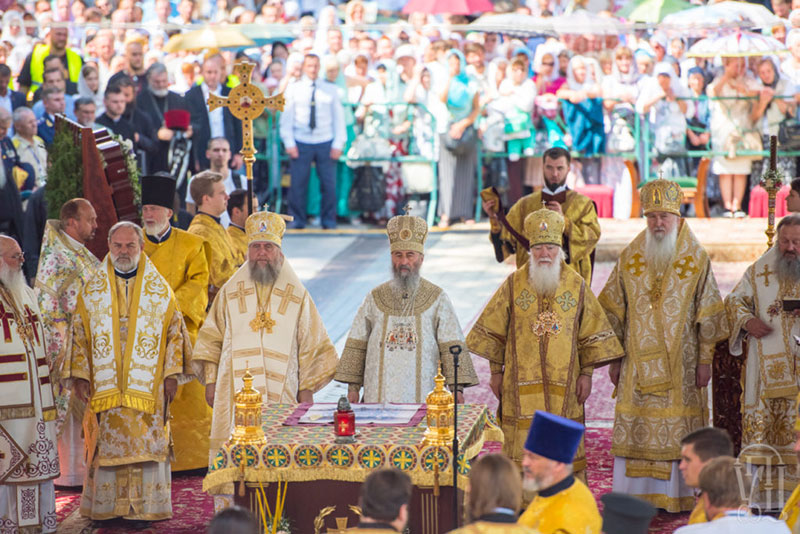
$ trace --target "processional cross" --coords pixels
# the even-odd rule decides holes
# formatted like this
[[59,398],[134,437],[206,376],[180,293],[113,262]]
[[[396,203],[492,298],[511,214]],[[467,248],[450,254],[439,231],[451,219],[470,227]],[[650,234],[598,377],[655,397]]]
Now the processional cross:
[[246,166],[247,186],[248,195],[247,200],[247,213],[252,214],[253,184],[253,167],[256,152],[253,140],[252,122],[262,114],[265,108],[274,111],[283,111],[285,100],[282,93],[269,98],[265,97],[261,89],[251,83],[251,75],[256,63],[241,59],[234,64],[233,73],[237,76],[241,83],[232,89],[226,98],[209,93],[208,103],[209,111],[213,111],[220,107],[228,107],[231,114],[242,122],[242,147],[240,151],[242,155]]
[[773,135],[770,137],[769,170],[765,173],[760,185],[768,192],[768,226],[765,232],[768,238],[768,248],[772,248],[775,232],[775,220],[776,196],[782,185],[783,174],[777,169],[777,136]]

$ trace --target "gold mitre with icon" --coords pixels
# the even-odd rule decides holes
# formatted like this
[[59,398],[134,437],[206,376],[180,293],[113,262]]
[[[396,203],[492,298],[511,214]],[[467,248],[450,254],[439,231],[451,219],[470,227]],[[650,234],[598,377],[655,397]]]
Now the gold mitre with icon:
[[563,216],[557,212],[546,208],[542,208],[527,215],[524,221],[524,230],[525,236],[529,241],[530,246],[542,244],[551,244],[559,246],[563,246],[563,234],[565,226],[565,222]]
[[284,218],[279,214],[268,211],[261,211],[252,214],[248,217],[245,224],[245,228],[248,244],[261,241],[271,242],[280,247],[282,242],[282,238],[286,229],[286,224]]
[[640,197],[644,215],[653,212],[666,212],[681,216],[680,209],[682,202],[683,194],[681,188],[675,181],[659,178],[646,183],[640,190]]
[[411,251],[424,253],[424,244],[427,238],[428,228],[426,221],[420,217],[408,215],[410,208],[405,208],[406,215],[399,215],[392,218],[388,222],[386,231],[389,239],[391,252],[400,251]]

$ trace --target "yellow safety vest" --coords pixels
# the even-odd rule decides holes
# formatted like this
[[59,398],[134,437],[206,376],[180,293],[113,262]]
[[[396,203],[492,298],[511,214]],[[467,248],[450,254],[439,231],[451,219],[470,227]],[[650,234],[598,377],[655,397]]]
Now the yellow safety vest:
[[[232,89],[239,85],[240,81],[236,75],[230,74],[232,75],[228,75],[225,81],[225,85],[230,89]],[[196,81],[196,85],[202,85],[204,78],[201,76],[199,76]]]
[[[40,87],[43,81],[44,65],[44,59],[49,55],[50,49],[50,45],[40,44],[35,46],[31,56],[31,61],[30,72],[32,83],[27,97],[30,102],[33,97],[33,93]],[[68,48],[66,52],[69,76],[70,81],[76,83],[78,82],[82,66],[82,60],[79,54]]]

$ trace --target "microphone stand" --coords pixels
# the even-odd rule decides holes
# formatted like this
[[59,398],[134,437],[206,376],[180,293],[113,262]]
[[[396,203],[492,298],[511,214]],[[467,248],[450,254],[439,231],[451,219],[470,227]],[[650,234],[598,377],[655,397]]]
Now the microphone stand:
[[457,457],[459,449],[458,434],[457,436],[458,426],[458,408],[457,397],[459,358],[462,348],[458,345],[449,346],[449,351],[453,357],[454,373],[453,393],[454,401],[454,416],[453,420],[454,430],[454,434],[452,447],[453,477],[453,528],[458,528],[459,524],[457,484],[458,468]]

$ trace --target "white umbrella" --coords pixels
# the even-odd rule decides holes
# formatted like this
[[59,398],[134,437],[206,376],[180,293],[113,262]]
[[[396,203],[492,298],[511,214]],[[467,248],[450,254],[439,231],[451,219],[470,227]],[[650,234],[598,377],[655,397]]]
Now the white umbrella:
[[783,24],[784,20],[775,15],[762,5],[733,0],[728,0],[717,3],[706,5],[667,15],[662,21],[662,25],[673,28],[712,28],[718,24],[739,23],[741,27],[760,28],[770,28],[779,24]]
[[579,10],[570,14],[557,16],[550,18],[551,22],[556,32],[560,34],[583,34],[606,35],[617,35],[628,32],[628,26],[612,18],[603,17],[591,12],[584,10]]
[[787,50],[784,44],[774,38],[751,32],[743,31],[733,34],[703,39],[699,41],[688,50],[687,57],[743,57],[768,55],[785,52]]
[[553,24],[549,21],[553,19],[551,19],[513,13],[506,13],[504,14],[487,14],[483,15],[473,22],[466,26],[467,31],[474,31],[503,34],[518,38],[527,38],[542,35],[554,34]]

